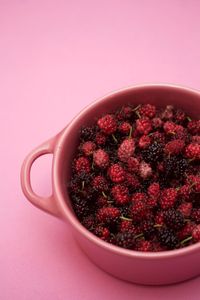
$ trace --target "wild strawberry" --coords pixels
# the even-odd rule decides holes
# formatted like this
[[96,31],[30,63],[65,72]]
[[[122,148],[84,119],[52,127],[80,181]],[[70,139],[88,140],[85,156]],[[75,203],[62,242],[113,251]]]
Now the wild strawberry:
[[104,145],[106,141],[106,136],[102,133],[100,132],[96,134],[95,140],[98,146],[99,145]]
[[104,191],[108,190],[108,183],[106,179],[104,179],[106,178],[100,175],[99,175],[95,177],[92,182],[93,188],[98,191]]
[[82,146],[82,150],[85,155],[88,156],[92,155],[96,147],[95,143],[91,142],[92,141],[89,141],[85,142]]
[[188,145],[185,150],[185,154],[187,158],[194,160],[199,160],[200,158],[200,145],[196,143],[192,143]]
[[117,127],[117,124],[114,117],[113,116],[108,114],[103,117],[99,119],[97,123],[99,127],[104,133],[110,135],[108,134],[112,134],[116,131]]
[[112,181],[116,183],[120,183],[124,181],[125,179],[125,175],[126,175],[125,171],[121,165],[119,164],[115,164],[111,165],[111,166],[108,171],[108,174],[111,180]]
[[118,156],[121,161],[125,162],[134,154],[135,148],[135,143],[133,139],[131,138],[129,139],[125,139],[121,144],[118,149]]
[[200,134],[200,120],[193,120],[189,122],[187,126],[189,132],[194,135],[195,134]]
[[96,150],[93,154],[93,158],[95,165],[96,165],[101,168],[106,168],[108,166],[109,162],[109,157],[107,153],[103,150],[101,149]]
[[129,134],[130,132],[131,127],[130,123],[126,122],[124,122],[120,124],[118,130],[119,128],[119,131],[123,134]]
[[145,163],[147,162],[142,161],[139,166],[139,175],[144,179],[146,179],[152,176],[152,169],[150,165],[151,164]]
[[173,207],[176,201],[177,197],[177,193],[176,189],[172,188],[166,188],[168,189],[163,189],[161,193],[160,202],[161,208],[165,210],[166,209]]
[[129,192],[128,188],[122,185],[116,185],[112,188],[111,193],[114,199],[117,204],[122,205],[128,203],[130,198],[129,196]]
[[75,168],[77,173],[79,173],[80,171],[80,173],[84,172],[85,173],[89,173],[90,171],[90,163],[88,159],[84,157],[79,157],[75,162]]
[[187,218],[191,215],[192,207],[192,203],[188,202],[187,203],[183,203],[179,205],[178,210],[179,211],[180,211],[185,218]]
[[127,161],[128,166],[128,170],[131,172],[137,172],[139,169],[139,163],[140,165],[138,158],[132,157],[130,157]]
[[200,224],[198,225],[196,225],[193,230],[192,232],[192,236],[195,241],[198,242],[200,241]]
[[118,208],[114,207],[102,207],[104,208],[100,208],[97,212],[97,215],[96,216],[98,221],[105,223],[109,223],[114,221],[115,222],[118,218],[120,215],[120,210]]
[[148,118],[140,118],[142,119],[137,119],[136,122],[136,130],[141,134],[148,135],[152,129],[152,125],[150,119]]
[[138,110],[140,115],[143,117],[153,118],[155,115],[156,111],[156,107],[154,105],[148,104],[144,104],[140,106]]
[[143,135],[139,140],[138,145],[141,149],[145,149],[146,148],[150,145],[151,141],[151,138],[149,136],[145,135]]

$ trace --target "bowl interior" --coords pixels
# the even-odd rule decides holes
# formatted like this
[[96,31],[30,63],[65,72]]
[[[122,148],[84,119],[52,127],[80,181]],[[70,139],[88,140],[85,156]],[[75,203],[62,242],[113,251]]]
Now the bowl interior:
[[79,138],[79,131],[82,126],[93,124],[101,114],[112,112],[119,107],[125,104],[131,104],[135,106],[142,103],[147,103],[154,104],[158,107],[163,107],[170,104],[182,109],[195,119],[198,119],[200,115],[200,92],[189,89],[175,86],[163,85],[151,85],[149,86],[145,86],[133,87],[110,94],[96,101],[87,107],[75,117],[65,130],[61,143],[63,143],[59,150],[60,154],[57,169],[57,173],[59,184],[60,192],[62,199],[62,207],[65,207],[73,213],[70,202],[70,199],[68,193],[67,184],[70,179],[72,162],[74,154]]

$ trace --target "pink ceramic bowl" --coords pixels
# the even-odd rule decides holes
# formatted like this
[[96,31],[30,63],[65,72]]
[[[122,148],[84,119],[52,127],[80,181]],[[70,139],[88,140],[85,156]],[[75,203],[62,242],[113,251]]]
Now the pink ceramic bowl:
[[[170,85],[150,84],[152,85],[135,86],[120,90],[107,95],[91,104],[72,120],[70,124],[54,137],[45,142],[30,153],[26,158],[23,164],[21,172],[21,183],[23,191],[28,200],[41,209],[57,217],[69,222],[74,235],[80,246],[92,261],[101,268],[112,275],[125,280],[137,283],[155,285],[168,284],[182,281],[200,274],[200,243],[178,250],[166,251],[158,253],[146,253],[123,249],[105,242],[98,238],[81,225],[73,212],[67,190],[66,182],[70,177],[71,164],[75,148],[78,141],[78,133],[81,126],[90,124],[97,117],[106,112],[112,111],[117,107],[126,103],[131,103],[134,105],[141,103],[151,103],[160,106],[164,106],[168,104],[172,104],[183,109],[194,117],[199,118],[200,114],[200,92],[192,89]],[[39,157],[48,153],[53,153],[52,178],[53,192],[51,196],[45,199],[35,194],[31,187],[30,176],[31,167],[34,161]]]

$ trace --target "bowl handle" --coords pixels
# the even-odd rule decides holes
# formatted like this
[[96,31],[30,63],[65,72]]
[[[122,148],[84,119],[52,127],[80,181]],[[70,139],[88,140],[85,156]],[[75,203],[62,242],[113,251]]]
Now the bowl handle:
[[45,198],[46,197],[41,197],[34,192],[31,185],[31,181],[30,174],[32,165],[36,159],[43,155],[51,153],[52,154],[54,154],[55,145],[60,135],[56,135],[56,136],[50,139],[39,146],[30,153],[25,159],[22,166],[21,171],[21,183],[22,189],[24,194],[27,198],[32,204],[46,212],[47,212],[57,217],[62,218],[61,212],[59,210],[53,195],[50,196]]

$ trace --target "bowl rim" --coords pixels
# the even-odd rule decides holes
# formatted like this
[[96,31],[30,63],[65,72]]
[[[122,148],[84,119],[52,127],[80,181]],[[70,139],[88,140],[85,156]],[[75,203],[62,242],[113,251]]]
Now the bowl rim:
[[169,250],[157,252],[145,252],[127,249],[122,248],[109,243],[102,240],[96,236],[84,227],[73,213],[66,204],[66,198],[65,200],[61,191],[58,173],[58,169],[60,156],[60,149],[62,149],[62,145],[64,144],[68,134],[78,120],[81,115],[86,113],[95,106],[99,103],[103,101],[108,101],[112,97],[121,93],[125,93],[133,90],[142,89],[147,89],[156,88],[174,90],[189,93],[200,97],[200,91],[196,89],[175,84],[163,83],[145,83],[143,84],[131,85],[127,87],[115,90],[112,92],[105,94],[104,96],[93,101],[79,112],[64,129],[61,133],[56,145],[55,154],[54,152],[53,170],[52,174],[53,178],[53,188],[54,196],[57,201],[59,206],[62,210],[64,219],[68,220],[78,233],[82,235],[91,242],[104,249],[111,252],[121,256],[121,255],[134,258],[151,260],[172,258],[179,257],[187,255],[200,251],[200,242],[185,247],[181,249]]

